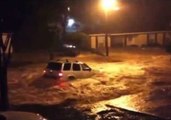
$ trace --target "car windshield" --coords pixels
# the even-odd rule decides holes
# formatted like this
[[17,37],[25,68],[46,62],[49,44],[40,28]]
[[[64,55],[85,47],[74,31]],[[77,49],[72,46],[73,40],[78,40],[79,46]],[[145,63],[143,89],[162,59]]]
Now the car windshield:
[[59,63],[52,62],[48,63],[47,68],[51,70],[61,70],[62,64],[63,63]]
[[21,111],[37,113],[51,120],[105,120],[111,119],[124,120],[151,120],[160,118],[162,120],[171,118],[171,0],[0,0],[0,116],[2,111]]
[[83,70],[86,71],[90,71],[91,69],[87,64],[83,63],[84,64],[81,64]]

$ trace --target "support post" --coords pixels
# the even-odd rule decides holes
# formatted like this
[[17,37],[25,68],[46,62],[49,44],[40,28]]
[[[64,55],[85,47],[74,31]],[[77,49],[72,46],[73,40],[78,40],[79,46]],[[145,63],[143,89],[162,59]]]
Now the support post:
[[108,11],[105,11],[105,29],[106,27],[105,32],[105,46],[106,56],[109,56],[109,52],[108,39]]
[[[7,69],[10,57],[11,57],[12,48],[11,35],[10,33],[3,33],[5,34],[0,34],[0,109],[1,111],[5,111],[9,109],[8,91],[7,75]],[[6,38],[4,40],[2,36],[5,35],[4,37]]]
[[108,33],[106,33],[105,36],[105,46],[106,52],[106,56],[109,56],[109,52],[108,41]]

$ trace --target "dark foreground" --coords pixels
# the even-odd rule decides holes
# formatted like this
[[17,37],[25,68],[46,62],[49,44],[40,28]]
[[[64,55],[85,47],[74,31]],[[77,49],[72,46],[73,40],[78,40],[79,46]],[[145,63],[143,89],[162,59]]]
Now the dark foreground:
[[69,105],[68,107],[68,103],[62,103],[64,104],[56,105],[41,105],[35,104],[29,105],[29,104],[13,106],[12,105],[11,110],[22,111],[33,112],[41,114],[43,116],[49,120],[167,120],[162,118],[161,118],[154,116],[142,113],[141,113],[130,111],[112,106],[106,106],[110,109],[102,111],[101,111],[95,114],[91,114],[91,110],[78,111],[71,106]]

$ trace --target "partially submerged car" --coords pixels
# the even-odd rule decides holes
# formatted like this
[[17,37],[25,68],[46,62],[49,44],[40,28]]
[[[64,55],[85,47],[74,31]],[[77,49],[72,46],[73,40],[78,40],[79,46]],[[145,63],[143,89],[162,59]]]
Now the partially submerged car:
[[62,60],[59,60],[55,61],[50,61],[47,65],[47,66],[44,71],[44,76],[47,77],[52,77],[63,80],[73,80],[79,78],[84,78],[92,76],[94,73],[92,69],[85,63],[76,61]]

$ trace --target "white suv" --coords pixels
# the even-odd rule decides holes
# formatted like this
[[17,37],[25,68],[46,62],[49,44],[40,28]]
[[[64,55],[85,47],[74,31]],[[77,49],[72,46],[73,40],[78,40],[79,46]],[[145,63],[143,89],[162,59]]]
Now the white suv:
[[73,62],[66,60],[65,61],[61,60],[56,60],[58,61],[50,61],[47,66],[45,70],[44,71],[44,76],[47,77],[53,77],[58,79],[67,80],[71,80],[79,78],[84,78],[92,76],[95,73],[93,73],[91,68],[86,64],[82,62],[75,61]]

